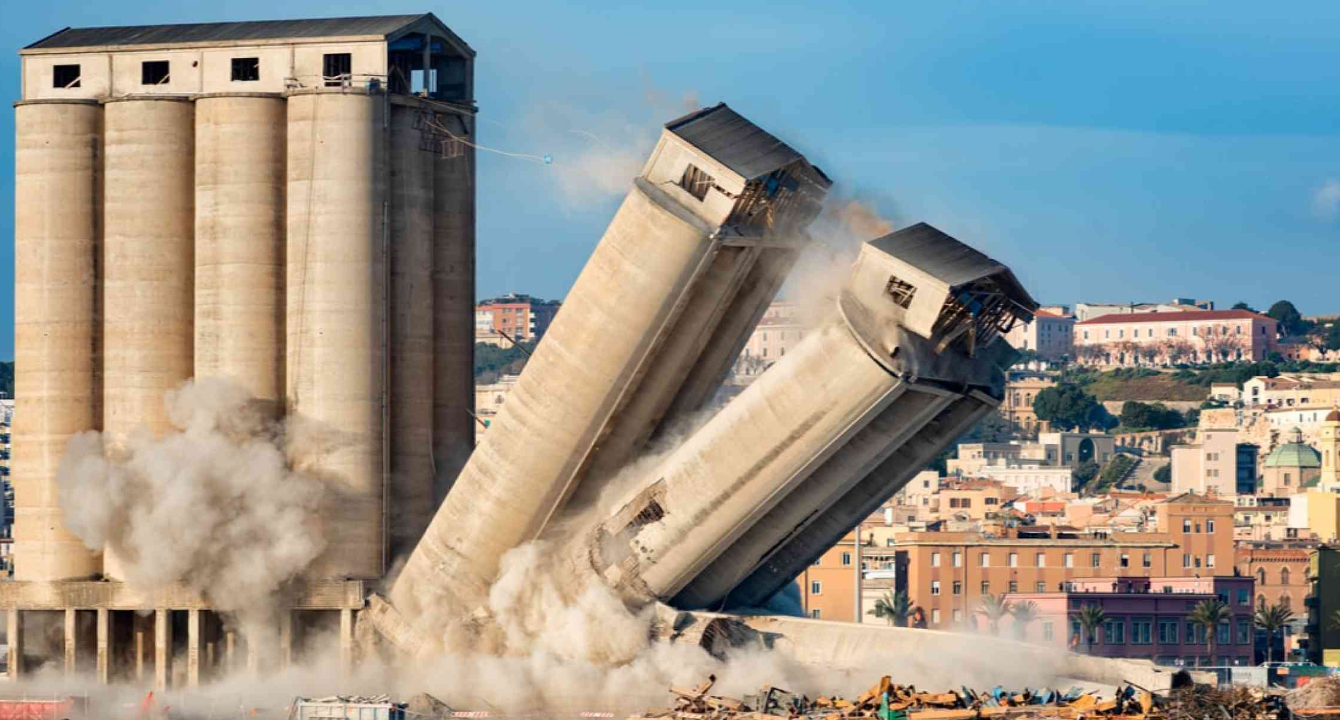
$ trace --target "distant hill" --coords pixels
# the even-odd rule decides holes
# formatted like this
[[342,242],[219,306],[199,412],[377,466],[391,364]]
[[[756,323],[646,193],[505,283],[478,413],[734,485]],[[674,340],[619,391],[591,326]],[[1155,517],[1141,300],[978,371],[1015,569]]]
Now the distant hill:
[[1134,400],[1143,402],[1160,401],[1204,401],[1209,395],[1209,387],[1195,384],[1170,373],[1118,371],[1095,376],[1084,384],[1084,389],[1100,401],[1125,401]]
[[12,398],[14,390],[14,363],[12,362],[0,362],[0,393]]

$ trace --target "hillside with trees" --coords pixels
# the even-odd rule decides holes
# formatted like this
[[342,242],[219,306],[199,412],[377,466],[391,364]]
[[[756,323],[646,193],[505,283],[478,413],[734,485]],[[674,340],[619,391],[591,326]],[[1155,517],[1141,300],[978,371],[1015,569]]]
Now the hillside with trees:
[[12,362],[0,362],[0,393],[10,398],[14,397],[14,363]]

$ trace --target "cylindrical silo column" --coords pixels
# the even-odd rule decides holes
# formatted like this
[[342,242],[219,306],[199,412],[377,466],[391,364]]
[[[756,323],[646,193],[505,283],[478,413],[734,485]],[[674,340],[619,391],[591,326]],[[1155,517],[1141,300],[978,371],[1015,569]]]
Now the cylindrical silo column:
[[804,569],[878,508],[927,465],[946,447],[998,406],[998,402],[984,393],[974,391],[951,404],[916,435],[909,439],[892,455],[802,530],[791,537],[747,577],[735,586],[726,603],[727,607],[760,607],[786,585],[794,581]]
[[648,477],[655,479],[630,498],[592,533],[588,550],[593,567],[613,587],[630,600],[669,599],[736,540],[854,438],[906,391],[908,383],[871,356],[840,317],[820,326],[667,457]]
[[683,588],[670,603],[681,609],[718,607],[734,585],[742,580],[788,537],[797,533],[871,472],[957,398],[954,393],[932,385],[911,383],[908,390],[857,434],[803,483],[783,499]]
[[639,179],[612,221],[485,438],[475,450],[392,589],[392,602],[404,617],[414,618],[431,608],[439,612],[469,612],[483,602],[504,553],[535,536],[568,495],[584,461],[641,363],[666,324],[672,322],[687,289],[710,261],[715,242],[707,225],[649,182]]
[[[389,518],[390,557],[394,558],[409,554],[427,527],[436,508],[433,495],[433,334],[434,312],[432,280],[434,220],[434,154],[420,149],[420,131],[415,128],[416,107],[392,105],[390,171],[390,229],[389,258],[391,273],[390,300],[390,435],[389,440],[391,480]],[[458,412],[470,421],[464,410]]]
[[384,464],[386,361],[389,327],[386,291],[388,228],[385,150],[388,138],[385,96],[322,89],[291,95],[287,103],[287,140],[286,333],[288,413],[311,425],[310,431],[328,440],[308,455],[299,448],[298,467],[322,477],[332,498],[325,518],[328,546],[311,571],[312,577],[380,578],[385,568],[384,518],[387,469]]
[[194,373],[196,378],[225,377],[242,384],[255,398],[280,404],[284,396],[284,282],[286,105],[284,99],[270,94],[229,95],[202,96],[196,100],[195,219],[195,320]]
[[[458,153],[435,157],[433,164],[434,217],[432,247],[433,343],[432,401],[433,405],[432,442],[435,477],[433,493],[434,509],[441,504],[473,451],[475,434],[474,405],[474,331],[476,231],[476,157],[474,148],[460,143]],[[443,122],[461,122],[459,129],[474,139],[477,126],[473,114],[460,112],[447,118]]]
[[[165,394],[193,376],[194,269],[194,104],[184,99],[114,99],[105,105],[106,176],[105,180],[103,429],[111,442],[123,441],[140,426],[157,435],[174,430],[165,409]],[[123,579],[121,564],[115,548],[106,549],[103,572],[111,578]]]
[[13,485],[15,494],[14,565],[17,580],[42,581],[88,576],[101,571],[100,558],[67,530],[58,495],[57,468],[68,438],[75,433],[100,428],[98,246],[100,235],[102,108],[94,101],[35,101],[16,104],[15,203],[15,365],[16,422],[13,429]]

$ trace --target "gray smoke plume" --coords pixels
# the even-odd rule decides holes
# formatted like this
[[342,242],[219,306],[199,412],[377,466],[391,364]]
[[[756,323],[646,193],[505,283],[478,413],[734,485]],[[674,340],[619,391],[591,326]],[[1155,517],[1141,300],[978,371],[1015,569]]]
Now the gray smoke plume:
[[265,622],[276,605],[277,594],[321,553],[326,546],[319,514],[324,495],[322,483],[291,469],[291,457],[320,447],[324,435],[308,424],[275,420],[270,404],[255,401],[240,387],[225,380],[207,379],[187,383],[165,397],[169,418],[180,431],[158,438],[145,432],[122,440],[87,431],[70,439],[59,468],[60,501],[70,530],[93,550],[111,549],[122,561],[125,581],[148,587],[181,582],[203,593],[218,610],[236,613],[244,625]]

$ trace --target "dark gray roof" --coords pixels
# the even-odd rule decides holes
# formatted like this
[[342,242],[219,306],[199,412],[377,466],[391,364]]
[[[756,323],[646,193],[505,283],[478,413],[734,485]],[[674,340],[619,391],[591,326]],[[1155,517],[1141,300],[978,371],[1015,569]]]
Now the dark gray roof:
[[870,242],[875,247],[896,257],[941,280],[952,287],[990,276],[999,276],[1013,302],[1032,313],[1039,307],[1018,281],[1008,267],[935,228],[925,223],[918,223]]
[[63,29],[25,48],[33,49],[178,43],[194,43],[324,37],[389,35],[432,14],[401,15],[268,21],[260,21]]
[[758,178],[803,158],[801,154],[738,114],[722,102],[715,106],[697,111],[666,124],[666,129],[720,162],[746,179]]

